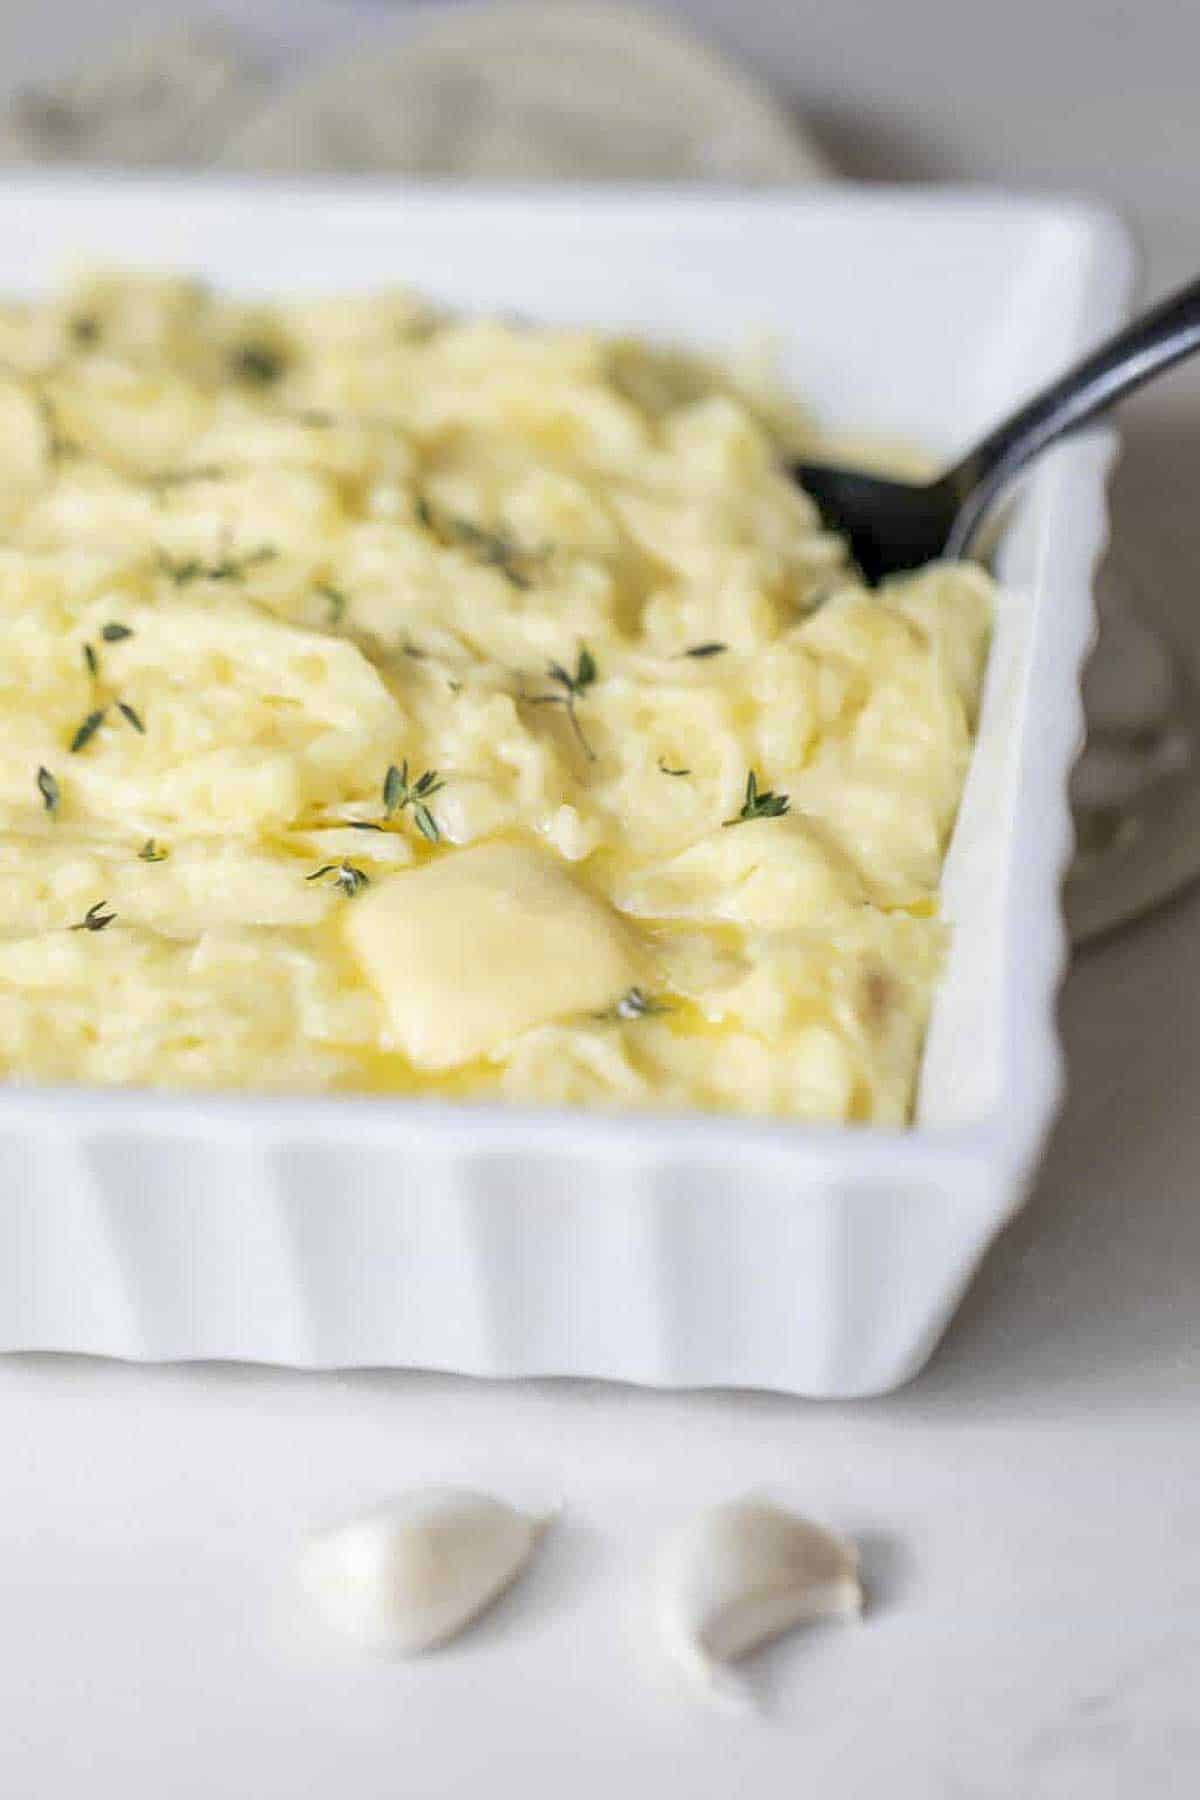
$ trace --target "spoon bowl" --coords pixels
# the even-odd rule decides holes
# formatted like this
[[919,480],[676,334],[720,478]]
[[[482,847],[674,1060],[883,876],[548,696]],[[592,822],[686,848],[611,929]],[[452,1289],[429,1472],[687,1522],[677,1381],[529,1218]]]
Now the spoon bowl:
[[864,577],[871,583],[940,558],[964,558],[996,499],[1043,449],[1095,419],[1154,376],[1200,349],[1200,281],[1194,281],[1124,327],[1046,388],[1034,395],[934,482],[921,484],[887,479],[831,464],[803,462],[793,465],[792,474],[814,500],[826,525],[846,536]]
[[848,468],[817,463],[794,464],[793,476],[816,503],[824,525],[847,539],[856,563],[871,586],[888,574],[916,568],[942,557],[960,507],[960,496],[947,476],[925,485],[881,478]]

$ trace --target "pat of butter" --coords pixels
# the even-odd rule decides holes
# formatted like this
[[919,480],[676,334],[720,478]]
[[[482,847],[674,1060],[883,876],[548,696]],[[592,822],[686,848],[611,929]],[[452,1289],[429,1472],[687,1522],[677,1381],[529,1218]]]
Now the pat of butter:
[[414,870],[391,876],[346,908],[346,937],[364,972],[384,1003],[394,1044],[420,1069],[445,1069],[492,1052],[529,1027],[611,1007],[644,973],[632,932],[610,907],[581,888],[548,854],[529,848],[493,842],[444,855]]

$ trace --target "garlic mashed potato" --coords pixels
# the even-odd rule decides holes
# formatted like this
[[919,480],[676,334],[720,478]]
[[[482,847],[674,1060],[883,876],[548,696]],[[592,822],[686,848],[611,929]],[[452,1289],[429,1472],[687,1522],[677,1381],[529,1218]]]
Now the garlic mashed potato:
[[989,628],[990,582],[976,569],[946,564],[869,592],[782,465],[813,436],[764,376],[589,333],[436,315],[405,292],[267,306],[232,303],[188,281],[103,274],[49,301],[0,311],[0,897],[0,1069],[9,1079],[213,1088],[378,1091],[900,1122],[907,1119],[944,935],[936,916],[940,867],[966,772]]

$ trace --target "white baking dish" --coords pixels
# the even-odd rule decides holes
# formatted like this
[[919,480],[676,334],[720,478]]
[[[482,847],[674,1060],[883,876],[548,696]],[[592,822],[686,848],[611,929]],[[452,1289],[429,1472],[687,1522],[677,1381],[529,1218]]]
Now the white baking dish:
[[[979,744],[946,872],[944,907],[955,935],[927,1046],[916,1128],[906,1134],[715,1118],[597,1116],[371,1099],[172,1096],[131,1092],[0,1089],[0,1344],[151,1358],[231,1357],[310,1365],[407,1364],[497,1375],[556,1372],[666,1384],[750,1385],[841,1397],[887,1390],[921,1366],[988,1243],[1020,1202],[1060,1093],[1054,1005],[1065,949],[1057,894],[1070,840],[1065,783],[1082,732],[1077,677],[1092,628],[1091,577],[1105,534],[1104,485],[1114,443],[1097,433],[1047,457],[1011,517],[997,565],[1008,590],[989,667]],[[0,290],[33,290],[73,257],[189,267],[242,290],[347,289],[403,278],[454,304],[626,326],[712,346],[764,329],[777,333],[787,374],[831,422],[894,433],[950,452],[1120,319],[1132,284],[1130,243],[1114,219],[1087,207],[947,191],[833,189],[753,197],[682,192],[471,193],[441,188],[298,186],[8,177],[0,185]]]

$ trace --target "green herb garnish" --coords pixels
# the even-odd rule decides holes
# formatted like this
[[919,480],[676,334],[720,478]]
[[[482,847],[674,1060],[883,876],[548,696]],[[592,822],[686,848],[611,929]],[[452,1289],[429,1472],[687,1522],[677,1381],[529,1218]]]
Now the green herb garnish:
[[782,816],[789,811],[790,803],[787,794],[775,794],[769,790],[759,791],[755,773],[752,769],[748,774],[743,805],[736,816],[722,822],[726,827],[763,818]]
[[421,834],[428,842],[435,843],[440,840],[440,830],[427,804],[428,800],[445,785],[435,770],[427,770],[414,782],[410,782],[408,763],[406,759],[400,768],[390,764],[384,779],[382,797],[386,817],[390,818],[411,806],[414,822]]
[[111,622],[104,625],[101,629],[100,635],[105,642],[112,643],[123,641],[134,635],[132,629],[123,624],[116,622]]
[[357,893],[369,883],[369,877],[353,863],[344,861],[336,864],[326,864],[306,877],[307,882],[317,881],[328,875],[334,876],[331,885],[349,897]]
[[249,386],[262,388],[273,385],[281,378],[286,365],[284,356],[276,349],[264,344],[247,343],[236,347],[230,352],[228,361],[231,377]]
[[205,573],[205,566],[198,558],[191,558],[180,561],[171,558],[164,553],[160,553],[159,561],[163,570],[176,585],[183,586],[200,577]]
[[558,662],[550,662],[548,669],[549,678],[562,688],[563,693],[533,696],[532,704],[562,705],[565,709],[578,742],[590,761],[596,761],[595,753],[586,738],[579,723],[576,711],[576,703],[596,681],[598,672],[594,657],[585,644],[579,650],[576,667],[573,674]]
[[138,853],[139,859],[147,863],[156,863],[167,859],[168,852],[159,847],[155,838],[151,837],[145,841]]
[[598,1021],[609,1022],[634,1020],[670,1012],[673,1008],[666,1002],[648,994],[639,986],[632,986],[609,1010],[593,1015]]
[[723,642],[715,641],[707,641],[687,648],[681,653],[683,657],[698,660],[704,660],[725,653],[728,649],[728,645]]
[[342,590],[330,583],[318,582],[315,586],[315,592],[327,602],[327,622],[332,628],[340,625],[345,615],[348,605],[347,597]]
[[81,931],[98,932],[103,930],[113,922],[117,916],[115,912],[104,912],[107,901],[100,901],[89,908],[83,919],[69,928],[72,931]]
[[488,529],[469,519],[456,515],[436,515],[424,496],[417,496],[414,502],[415,517],[421,526],[432,533],[444,547],[459,548],[485,566],[494,567],[515,587],[527,590],[533,583],[523,564],[529,560],[530,553],[523,551],[503,534]]
[[107,708],[95,709],[87,715],[76,730],[69,745],[69,751],[73,754],[82,751],[100,728],[105,718]]
[[66,456],[77,453],[78,445],[62,433],[55,405],[46,394],[40,393],[37,397],[37,406],[43,422],[47,437],[47,445],[51,462],[56,463]]
[[123,701],[116,701],[117,709],[132,727],[141,735],[145,735],[145,725],[136,710],[130,705]]
[[36,778],[36,784],[41,795],[45,811],[52,816],[56,814],[60,799],[60,790],[58,782],[52,773],[43,766],[39,766]]
[[469,520],[459,517],[453,517],[444,523],[453,543],[460,546],[486,566],[495,567],[514,587],[527,590],[532,584],[529,575],[516,564],[521,552],[509,538],[481,527]]
[[675,767],[669,766],[661,756],[657,764],[660,771],[668,776],[677,777],[688,776],[691,772],[690,768],[685,766]]
[[182,468],[161,470],[144,478],[146,485],[158,491],[162,491],[204,480],[220,480],[228,477],[229,469],[216,463]]
[[93,646],[85,642],[82,648],[82,655],[85,667],[90,677],[94,679],[98,676],[98,659]]
[[206,563],[196,557],[178,561],[163,552],[158,553],[160,566],[176,585],[183,586],[199,579],[215,581],[240,580],[249,569],[274,558],[279,554],[275,546],[263,545],[241,557],[224,557],[212,563]]

